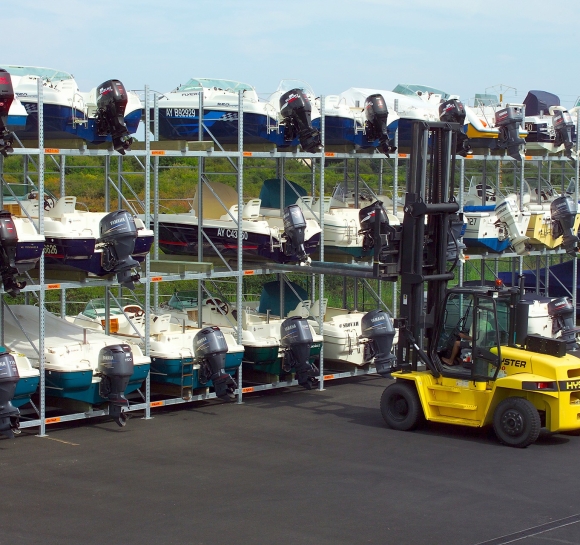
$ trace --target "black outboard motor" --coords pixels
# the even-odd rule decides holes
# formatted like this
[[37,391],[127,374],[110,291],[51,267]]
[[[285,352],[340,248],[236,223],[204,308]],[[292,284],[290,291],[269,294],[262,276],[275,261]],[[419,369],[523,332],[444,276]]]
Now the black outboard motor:
[[381,94],[374,94],[366,97],[364,109],[366,121],[365,122],[365,131],[369,141],[379,140],[380,149],[387,155],[396,151],[393,140],[390,137],[388,131],[388,110],[384,98]]
[[[466,116],[465,108],[462,102],[457,99],[449,99],[449,100],[442,102],[439,107],[439,111],[440,121],[450,123],[458,123],[462,129]],[[457,133],[457,139],[456,154],[464,157],[471,153],[472,151],[469,140],[464,132],[460,129]]]
[[508,106],[495,112],[495,123],[499,130],[498,147],[502,149],[507,149],[508,154],[518,161],[522,160],[520,147],[525,144],[525,140],[519,137],[519,128],[524,118],[524,113],[521,107],[517,106]]
[[377,309],[369,312],[364,315],[361,320],[361,339],[368,339],[364,346],[363,359],[366,363],[374,359],[376,371],[383,376],[389,377],[392,372],[396,370],[397,364],[395,355],[391,353],[393,342],[395,335],[395,330],[390,317],[384,310]]
[[309,362],[310,351],[313,341],[311,330],[307,320],[301,317],[293,316],[283,321],[281,325],[281,335],[280,346],[284,349],[283,366],[284,371],[289,372],[293,369],[295,369],[298,384],[309,390],[318,385],[318,380],[315,375],[318,373],[318,368]]
[[122,83],[119,80],[113,79],[105,82],[98,87],[96,119],[98,135],[105,136],[112,135],[114,149],[122,155],[129,149],[133,141],[129,134],[124,118],[125,111],[128,100],[128,95]]
[[572,133],[574,125],[571,114],[566,110],[555,110],[552,117],[553,127],[555,131],[555,136],[554,145],[557,146],[564,145],[565,149],[565,155],[570,159],[572,155],[573,141]]
[[12,439],[15,433],[20,433],[19,426],[20,411],[11,404],[19,377],[17,366],[14,357],[10,354],[5,352],[0,354],[0,434]]
[[287,239],[283,247],[284,254],[290,256],[297,256],[301,263],[309,263],[310,259],[307,254],[304,246],[305,238],[306,221],[303,213],[301,209],[298,205],[294,204],[284,208],[283,222],[284,232]]
[[552,336],[561,331],[561,339],[565,340],[567,344],[567,352],[580,349],[577,342],[576,337],[580,331],[580,327],[576,327],[575,320],[575,314],[571,299],[566,297],[561,297],[548,302],[548,313],[552,320]]
[[17,282],[16,275],[20,272],[15,264],[18,239],[16,227],[11,215],[8,211],[2,210],[0,212],[0,273],[5,291],[12,296],[17,296],[22,288],[26,287],[26,282]]
[[301,145],[304,151],[311,153],[316,153],[320,151],[322,146],[319,132],[311,125],[311,104],[306,94],[300,89],[296,88],[287,92],[280,97],[280,112],[283,118],[283,122],[285,126],[285,141],[289,142],[298,136]]
[[552,233],[555,238],[563,235],[563,240],[562,245],[566,252],[572,255],[576,255],[579,251],[580,240],[574,230],[574,224],[578,210],[574,200],[567,196],[560,196],[553,200],[550,205],[552,228]]
[[99,225],[100,235],[97,243],[102,249],[102,266],[108,272],[117,274],[118,283],[132,290],[135,288],[134,283],[141,277],[137,274],[131,274],[131,269],[140,265],[132,256],[138,234],[136,225],[132,216],[126,210],[119,210],[110,213],[102,218]]
[[14,136],[12,132],[7,129],[7,119],[10,107],[14,99],[14,93],[10,74],[5,69],[0,69],[0,153],[6,157],[8,153],[13,153],[13,140]]
[[232,401],[236,398],[234,393],[237,385],[233,378],[225,371],[225,364],[228,347],[222,332],[217,326],[210,326],[202,329],[195,336],[193,342],[194,353],[197,362],[200,366],[199,373],[199,383],[206,385],[211,379],[217,397],[226,401]]
[[121,427],[126,425],[127,418],[126,414],[123,410],[124,407],[128,407],[129,403],[125,396],[125,390],[134,371],[133,355],[130,347],[126,344],[119,344],[105,347],[100,350],[98,360],[98,371],[101,376],[101,380],[99,388],[99,395],[109,401],[109,415],[113,417],[116,423]]

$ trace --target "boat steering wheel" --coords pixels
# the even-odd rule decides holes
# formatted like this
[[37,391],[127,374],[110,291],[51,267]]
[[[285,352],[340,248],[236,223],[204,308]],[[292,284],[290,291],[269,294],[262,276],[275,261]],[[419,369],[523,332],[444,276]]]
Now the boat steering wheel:
[[227,303],[223,302],[219,299],[215,298],[216,299],[208,299],[207,303],[210,304],[215,304],[224,315],[228,314],[229,309],[229,305]]
[[128,314],[134,314],[135,317],[139,317],[144,316],[145,312],[140,306],[136,305],[128,305],[124,307],[123,306],[123,311]]

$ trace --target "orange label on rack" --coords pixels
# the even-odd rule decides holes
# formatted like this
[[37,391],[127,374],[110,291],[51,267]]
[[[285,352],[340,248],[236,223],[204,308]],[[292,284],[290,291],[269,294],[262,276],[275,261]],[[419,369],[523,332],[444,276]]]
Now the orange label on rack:
[[247,388],[242,388],[242,393],[249,393],[254,392],[254,388],[252,387],[245,387]]
[[467,159],[473,159],[474,157],[474,155],[471,155],[469,154],[464,157]]
[[58,154],[60,153],[60,149],[54,148],[45,148],[44,151],[47,154]]
[[330,375],[324,375],[323,379],[326,380],[330,380],[334,379],[334,375],[332,374]]
[[325,155],[327,157],[335,157],[336,154],[333,152],[325,152],[324,156]]
[[525,157],[526,160],[532,160],[533,158],[533,156],[527,155]]
[[46,418],[45,420],[45,424],[50,424],[57,423],[61,421],[61,418],[59,417],[52,417],[50,418]]
[[244,275],[254,275],[255,271],[253,270],[246,270],[245,272],[244,270]]
[[166,153],[165,150],[151,150],[151,155],[154,156],[165,156]]
[[405,153],[400,153],[398,154],[399,158],[405,158],[409,155]]
[[159,276],[155,276],[157,277],[153,277],[149,280],[152,282],[159,282],[163,281],[163,277]]
[[243,156],[246,157],[252,157],[253,155],[253,153],[251,152],[243,152]]
[[45,288],[49,290],[60,289],[61,285],[59,284],[48,284]]
[[150,402],[150,407],[159,407],[164,405],[165,404],[164,401],[156,401],[154,402]]
[[471,259],[470,258],[470,256],[468,255],[464,255],[464,259],[467,260]]

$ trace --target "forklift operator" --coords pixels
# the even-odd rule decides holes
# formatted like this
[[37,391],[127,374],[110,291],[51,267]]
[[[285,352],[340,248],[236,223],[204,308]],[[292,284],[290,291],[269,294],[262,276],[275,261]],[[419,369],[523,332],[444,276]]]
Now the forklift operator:
[[449,366],[453,366],[456,365],[456,359],[460,351],[461,345],[462,340],[472,341],[472,336],[467,334],[460,331],[458,335],[460,339],[456,339],[454,342],[450,357],[448,358],[442,357],[441,359],[443,363]]

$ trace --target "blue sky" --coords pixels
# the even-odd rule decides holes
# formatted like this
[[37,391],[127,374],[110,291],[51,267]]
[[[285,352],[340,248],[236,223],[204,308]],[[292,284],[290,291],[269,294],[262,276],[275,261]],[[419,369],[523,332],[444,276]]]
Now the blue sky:
[[283,2],[268,0],[164,0],[100,0],[92,3],[86,0],[21,0],[3,5],[2,28],[2,64],[45,66],[71,72],[84,92],[110,78],[120,79],[129,89],[142,89],[146,83],[151,89],[166,93],[191,77],[211,77],[237,80],[252,84],[262,96],[274,91],[282,78],[305,79],[317,94],[336,94],[352,86],[392,90],[397,83],[422,83],[459,95],[468,104],[475,94],[499,83],[515,88],[521,101],[530,89],[548,90],[560,96],[563,105],[570,106],[580,94],[580,76],[575,59],[580,4],[572,0],[561,0],[556,3],[543,0],[496,0],[461,2],[446,0],[287,0]]

